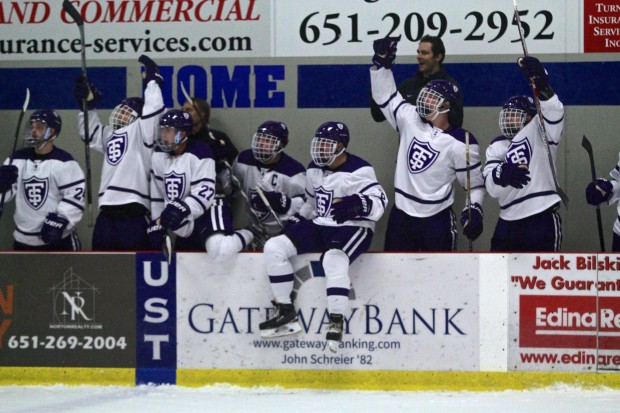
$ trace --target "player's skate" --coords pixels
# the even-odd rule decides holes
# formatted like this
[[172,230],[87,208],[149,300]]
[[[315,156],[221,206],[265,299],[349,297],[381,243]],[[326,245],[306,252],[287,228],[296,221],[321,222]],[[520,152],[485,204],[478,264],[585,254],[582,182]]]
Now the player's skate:
[[336,352],[339,345],[342,340],[343,330],[343,315],[339,314],[330,314],[329,317],[330,323],[327,330],[326,338],[329,348],[332,352]]
[[298,321],[298,317],[293,304],[282,304],[272,301],[272,302],[276,309],[274,316],[268,320],[259,324],[259,330],[260,328],[262,338],[272,338],[295,334],[301,332],[301,326]]

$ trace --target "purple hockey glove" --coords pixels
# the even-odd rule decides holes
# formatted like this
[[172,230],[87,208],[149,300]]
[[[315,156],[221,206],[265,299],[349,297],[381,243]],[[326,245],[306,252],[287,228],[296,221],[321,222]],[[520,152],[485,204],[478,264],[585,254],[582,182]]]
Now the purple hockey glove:
[[152,59],[145,55],[141,55],[138,60],[144,65],[145,69],[143,76],[143,88],[146,88],[147,84],[152,80],[156,81],[160,88],[163,86],[163,78],[160,73],[159,67]]
[[347,196],[340,199],[339,202],[332,203],[333,218],[339,225],[346,221],[361,217],[365,217],[369,215],[372,209],[372,201],[368,196],[360,194],[354,194],[356,195]]
[[539,90],[544,89],[549,86],[548,78],[548,74],[541,63],[537,58],[530,56],[526,56],[519,59],[518,63],[525,77],[528,81],[533,80],[536,86]]
[[586,188],[586,200],[588,204],[596,206],[608,201],[612,197],[613,193],[613,187],[611,182],[605,179],[600,178],[595,181],[591,182]]
[[400,37],[385,37],[387,38],[376,39],[373,43],[373,49],[375,53],[373,56],[372,61],[375,66],[379,68],[384,67],[382,68],[390,69],[395,61],[398,41],[400,40]]
[[165,228],[170,229],[174,231],[181,227],[183,222],[190,214],[190,209],[188,205],[179,199],[175,199],[168,204],[163,211],[160,217],[160,224]]
[[45,244],[56,244],[62,240],[62,236],[64,231],[70,222],[65,218],[55,213],[49,213],[46,218],[44,222],[43,226],[41,230],[41,238]]
[[12,185],[16,183],[18,178],[18,168],[14,165],[2,165],[0,168],[0,193],[7,191],[12,188]]
[[147,235],[149,243],[151,249],[159,251],[164,243],[166,233],[166,229],[155,221],[152,221],[147,229]]
[[284,228],[285,230],[292,226],[297,224],[306,220],[306,219],[299,214],[298,215],[297,213],[292,216],[286,221],[284,223]]
[[529,176],[530,173],[528,168],[524,165],[518,165],[506,162],[504,162],[493,169],[492,176],[494,183],[503,187],[511,186],[518,189],[523,188],[531,179]]
[[[483,216],[484,218],[482,207],[477,203],[473,203],[470,207],[463,210],[461,214],[460,221],[463,228],[463,232],[467,238],[473,241],[479,237],[483,231]],[[471,221],[468,220],[471,212]]]
[[[278,214],[285,214],[289,210],[291,203],[291,199],[284,194],[276,191],[263,191],[264,195],[272,209]],[[257,193],[253,193],[251,201],[253,208],[258,211],[265,212],[269,212],[269,208],[262,199]]]
[[76,79],[75,87],[74,85],[73,95],[78,103],[78,107],[82,110],[82,103],[85,98],[87,101],[87,109],[92,110],[96,108],[100,100],[101,96],[100,92],[93,84],[89,82],[82,76],[81,76]]

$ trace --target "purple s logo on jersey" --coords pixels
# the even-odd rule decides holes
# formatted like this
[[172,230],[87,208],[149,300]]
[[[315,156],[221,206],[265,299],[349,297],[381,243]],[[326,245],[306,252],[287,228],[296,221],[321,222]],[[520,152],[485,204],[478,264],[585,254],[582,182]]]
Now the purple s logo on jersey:
[[127,145],[128,137],[126,132],[119,134],[113,134],[107,142],[106,149],[106,161],[111,165],[115,166],[121,161],[125,154],[127,149]]
[[333,191],[328,191],[321,187],[315,189],[315,203],[316,207],[317,215],[323,217],[329,216],[330,211],[333,198]]
[[438,158],[439,152],[432,148],[429,143],[419,141],[414,137],[409,148],[408,155],[408,168],[410,173],[415,174],[420,173],[428,169],[436,160]]
[[49,183],[48,178],[41,179],[39,178],[33,177],[28,180],[24,182],[24,196],[26,201],[33,209],[38,210],[45,202],[47,198],[49,190]]
[[506,162],[518,165],[529,165],[531,158],[532,154],[532,150],[529,142],[526,138],[524,140],[516,142],[513,141],[509,147],[506,156]]
[[178,198],[185,198],[185,176],[182,174],[173,173],[165,175],[164,180],[164,185],[166,197],[168,201]]

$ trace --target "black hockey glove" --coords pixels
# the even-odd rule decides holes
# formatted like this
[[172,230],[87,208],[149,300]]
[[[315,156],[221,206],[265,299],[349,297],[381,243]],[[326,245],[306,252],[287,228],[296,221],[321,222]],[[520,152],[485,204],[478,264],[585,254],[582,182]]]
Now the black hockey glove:
[[[468,209],[467,207],[462,211],[460,219],[461,224],[463,228],[463,232],[467,238],[471,240],[476,240],[480,236],[483,231],[483,218],[484,216],[482,208],[478,203],[474,203]],[[468,220],[471,212],[471,221]]]
[[77,102],[79,108],[82,109],[82,103],[85,98],[87,101],[87,110],[94,110],[97,106],[100,100],[101,96],[100,92],[93,84],[89,82],[82,76],[77,78],[74,86],[73,95]]
[[503,187],[511,186],[515,188],[520,189],[527,185],[531,179],[529,176],[530,172],[526,165],[518,165],[506,162],[504,162],[492,170],[492,178],[494,183]]
[[372,60],[373,64],[378,68],[382,67],[388,69],[392,67],[396,57],[397,45],[401,37],[385,37],[387,38],[376,39],[373,43],[373,47],[374,53]]
[[145,55],[141,55],[138,60],[144,65],[145,69],[143,76],[143,89],[145,89],[148,84],[151,80],[155,80],[161,89],[163,85],[163,78],[160,73],[159,67],[152,59]]
[[518,59],[518,63],[521,69],[523,74],[528,81],[533,80],[536,87],[540,90],[546,89],[549,85],[548,74],[541,63],[537,58],[530,56],[526,56]]
[[175,199],[168,204],[163,211],[160,217],[160,224],[165,228],[170,229],[174,231],[181,227],[184,220],[188,217],[190,213],[190,209],[188,205],[179,199]]
[[[278,214],[285,214],[290,208],[291,203],[291,199],[285,194],[280,192],[274,191],[263,191],[264,195],[274,212]],[[256,193],[252,193],[251,203],[253,208],[258,211],[263,212],[269,212],[269,208],[264,202],[260,196]]]
[[613,194],[613,186],[611,182],[605,179],[599,178],[589,184],[586,188],[586,200],[588,204],[592,205],[597,206],[605,202],[609,201]]
[[147,229],[147,235],[149,243],[151,249],[156,250],[160,250],[165,241],[166,229],[155,221],[152,221]]
[[41,230],[41,238],[45,244],[57,244],[62,240],[62,236],[64,231],[70,222],[65,218],[55,213],[49,213],[46,218],[44,222],[43,226]]
[[297,224],[306,220],[304,217],[297,213],[292,216],[286,221],[284,223],[284,228],[285,230],[292,226]]
[[17,181],[18,177],[18,168],[14,165],[2,165],[0,168],[0,193],[10,190]]
[[365,217],[369,215],[372,209],[372,200],[368,196],[360,194],[353,195],[340,198],[339,202],[332,202],[333,219],[340,225],[346,221],[361,217]]

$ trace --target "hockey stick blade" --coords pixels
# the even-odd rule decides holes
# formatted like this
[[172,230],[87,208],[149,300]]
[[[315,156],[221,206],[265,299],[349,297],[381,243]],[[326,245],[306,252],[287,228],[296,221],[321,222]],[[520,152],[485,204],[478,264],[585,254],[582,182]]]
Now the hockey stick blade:
[[166,259],[168,266],[171,264],[172,256],[172,244],[170,236],[166,233],[164,240],[164,242],[162,246],[163,253]]
[[73,18],[75,22],[78,26],[82,27],[84,24],[83,18],[77,10],[69,0],[64,0],[62,6],[62,7],[65,11],[67,13]]
[[281,221],[269,203],[262,189],[258,186],[256,186],[255,190],[263,202],[267,207],[271,215],[273,216],[282,231],[284,227]]
[[[582,146],[586,151],[588,153],[591,170],[592,181],[595,182],[597,178],[594,160],[593,154],[593,150],[592,146],[590,142],[585,135],[583,135],[582,142]],[[605,252],[605,244],[603,232],[602,221],[600,206],[598,204],[595,208],[597,220],[597,224],[599,237],[599,241],[601,249],[601,252]]]

